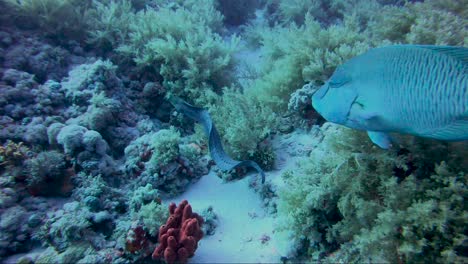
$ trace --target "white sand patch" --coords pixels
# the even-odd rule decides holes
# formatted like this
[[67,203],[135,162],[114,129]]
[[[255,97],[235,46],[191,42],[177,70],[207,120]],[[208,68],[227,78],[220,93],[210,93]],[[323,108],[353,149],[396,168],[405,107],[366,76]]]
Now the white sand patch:
[[[280,233],[275,230],[278,219],[276,216],[268,215],[262,206],[261,197],[252,189],[248,185],[250,178],[255,175],[249,175],[240,180],[225,183],[211,171],[181,195],[163,202],[173,202],[177,204],[186,198],[192,206],[194,212],[200,212],[211,205],[219,220],[219,224],[214,235],[204,237],[200,242],[194,257],[190,259],[188,263],[280,263],[282,255],[288,255],[293,247],[293,243],[286,233]],[[267,181],[271,181],[275,185],[279,185],[283,182],[280,176],[285,169],[293,169],[298,159],[305,155],[310,147],[308,143],[312,142],[310,133],[294,133],[287,136],[275,137],[273,144],[278,160],[277,169],[266,173]],[[262,243],[261,239],[264,235],[271,238],[268,242]],[[290,155],[292,148],[301,153],[297,155]]]
[[199,242],[199,246],[194,256],[189,263],[266,263],[279,262],[280,258],[271,241],[264,243],[260,240],[263,235],[271,237],[274,231],[274,218],[266,214],[259,197],[248,185],[249,176],[234,182],[224,183],[212,172],[204,176],[199,181],[190,187],[188,191],[176,198],[166,201],[178,203],[186,198],[192,206],[194,212],[199,212],[211,205],[214,211],[218,215],[219,223],[213,236],[206,236]]

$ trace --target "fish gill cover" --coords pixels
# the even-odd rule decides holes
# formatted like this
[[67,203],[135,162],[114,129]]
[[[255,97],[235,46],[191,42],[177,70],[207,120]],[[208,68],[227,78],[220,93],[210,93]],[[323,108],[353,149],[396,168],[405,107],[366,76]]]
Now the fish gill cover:
[[[160,245],[181,241],[158,240],[159,230],[173,213],[169,204],[187,200],[203,220],[198,222],[205,236],[197,238],[188,262],[279,262],[283,261],[340,262],[404,262],[461,263],[467,261],[467,210],[468,150],[466,142],[449,142],[399,135],[390,150],[382,150],[372,144],[363,132],[328,123],[312,106],[312,96],[332,75],[338,66],[374,48],[400,44],[468,47],[468,0],[401,1],[397,0],[101,0],[0,0],[0,262],[5,263],[111,263],[158,262],[150,256],[156,248],[187,248],[183,245]],[[247,170],[221,171],[209,156],[209,141],[203,133],[203,127],[176,110],[168,100],[169,96],[176,96],[197,107],[207,109],[228,155],[236,160],[252,160],[265,171],[266,181],[263,185],[255,171],[253,177],[245,177]],[[188,231],[181,237],[177,230],[188,230],[181,221],[172,232],[172,237],[193,241]]]

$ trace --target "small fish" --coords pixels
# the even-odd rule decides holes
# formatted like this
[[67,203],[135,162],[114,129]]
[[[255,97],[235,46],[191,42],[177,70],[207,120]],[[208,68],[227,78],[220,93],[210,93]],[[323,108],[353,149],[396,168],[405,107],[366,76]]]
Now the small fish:
[[339,67],[325,84],[312,95],[312,106],[328,121],[356,129],[367,131],[370,138],[374,143],[383,148],[391,148],[391,139],[387,133],[394,132],[448,141],[459,141],[468,140],[468,48],[462,47],[411,45],[396,45],[372,49],[361,55],[351,59]]

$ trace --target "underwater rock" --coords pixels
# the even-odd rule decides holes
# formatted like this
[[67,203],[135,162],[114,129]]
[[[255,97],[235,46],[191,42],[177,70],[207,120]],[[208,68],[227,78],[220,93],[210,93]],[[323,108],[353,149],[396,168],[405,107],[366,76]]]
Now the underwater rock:
[[34,75],[26,72],[15,69],[7,69],[3,74],[2,80],[6,82],[7,84],[11,85],[15,85],[18,83],[23,81],[34,82],[33,77],[34,79]]
[[278,131],[284,134],[288,134],[294,131],[294,127],[291,123],[289,118],[281,118],[278,127]]
[[150,255],[151,251],[150,252],[149,245],[151,244],[143,227],[138,221],[134,221],[131,226],[131,227],[126,236],[126,239],[125,250],[133,254],[139,253],[140,252],[144,252],[143,254],[147,256]]
[[36,80],[40,83],[43,83],[49,79],[59,80],[67,74],[69,63],[70,53],[66,50],[60,47],[45,44],[37,38],[33,37],[25,38],[21,37],[15,41],[15,45],[10,45],[5,51],[4,68],[12,68],[24,71],[34,75]]
[[17,205],[4,210],[1,214],[0,223],[0,257],[8,255],[15,254],[29,250],[31,246],[31,242],[29,238],[31,235],[31,229],[28,225],[28,220],[31,214],[27,212],[24,207]]
[[200,215],[203,217],[204,221],[202,227],[203,233],[210,236],[215,234],[216,228],[218,225],[219,220],[217,215],[214,211],[212,206],[207,207],[209,208],[204,209]]
[[181,139],[179,134],[173,129],[162,129],[157,132],[148,133],[138,138],[132,142],[125,148],[125,171],[131,177],[135,177],[138,185],[143,186],[150,184],[165,194],[171,196],[181,193],[187,187],[189,183],[199,179],[203,175],[208,173],[207,164],[206,160],[202,159],[202,153],[196,153],[189,157],[185,157],[186,153],[182,153],[180,145]]
[[0,45],[3,47],[7,47],[11,45],[13,41],[12,37],[11,36],[8,32],[2,31],[0,31]]
[[324,119],[312,106],[312,95],[319,87],[311,83],[305,85],[291,94],[290,99],[288,105],[288,111],[290,114],[288,118],[289,123],[298,128],[310,129],[314,125],[319,125],[323,123]]
[[25,163],[25,170],[27,186],[28,190],[32,195],[53,196],[57,195],[62,196],[69,196],[74,186],[72,183],[72,177],[75,173],[66,161],[65,155],[57,151],[45,151],[40,153],[35,157],[28,159]]

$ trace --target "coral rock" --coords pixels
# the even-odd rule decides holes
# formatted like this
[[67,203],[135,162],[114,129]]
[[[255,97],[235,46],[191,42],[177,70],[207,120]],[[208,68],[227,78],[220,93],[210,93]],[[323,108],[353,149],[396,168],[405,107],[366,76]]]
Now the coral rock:
[[126,243],[126,250],[133,254],[137,253],[139,251],[144,251],[148,245],[148,240],[146,234],[146,233],[143,228],[138,222],[133,222],[131,228],[127,234]]
[[152,255],[152,259],[163,259],[168,263],[186,263],[188,259],[193,256],[197,248],[199,240],[204,236],[200,226],[203,224],[203,218],[197,214],[192,212],[192,208],[185,199],[177,207],[173,202],[169,206],[169,211],[170,215],[165,225],[160,226],[158,240],[159,244],[154,251]]

